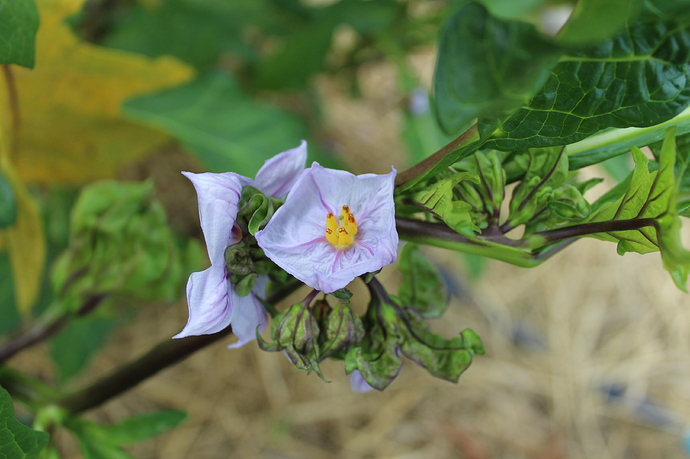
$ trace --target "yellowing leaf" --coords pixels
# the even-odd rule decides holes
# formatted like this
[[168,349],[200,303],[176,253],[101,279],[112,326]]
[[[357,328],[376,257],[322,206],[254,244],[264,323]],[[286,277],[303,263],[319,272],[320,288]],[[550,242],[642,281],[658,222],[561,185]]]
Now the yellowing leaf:
[[11,184],[16,197],[17,205],[17,216],[13,225],[0,232],[0,247],[9,251],[10,262],[14,284],[15,298],[19,311],[26,316],[37,298],[40,290],[46,251],[40,212],[38,207],[17,175],[9,161],[0,136],[0,169],[6,176]]
[[[164,89],[187,82],[193,75],[193,69],[170,57],[150,58],[127,52],[100,47],[80,40],[74,35],[65,22],[65,18],[77,12],[85,0],[37,0],[42,22],[36,40],[36,65],[33,71],[13,66],[19,102],[20,120],[17,140],[18,150],[11,153],[19,176],[26,182],[55,183],[76,183],[112,176],[123,163],[132,161],[166,139],[163,133],[120,119],[120,106],[124,100],[134,96]],[[0,106],[7,108],[6,91],[0,91]]]

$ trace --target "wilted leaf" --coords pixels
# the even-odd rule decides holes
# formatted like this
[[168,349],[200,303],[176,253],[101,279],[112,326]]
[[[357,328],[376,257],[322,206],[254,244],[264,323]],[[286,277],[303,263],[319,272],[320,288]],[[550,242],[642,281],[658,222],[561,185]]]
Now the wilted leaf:
[[[41,26],[36,38],[36,68],[32,70],[14,68],[21,116],[17,142],[19,149],[13,157],[19,175],[25,182],[58,183],[75,183],[112,176],[122,164],[137,158],[165,139],[161,133],[120,119],[120,106],[122,101],[135,95],[173,86],[188,80],[194,73],[189,67],[171,58],[150,59],[139,55],[100,47],[77,40],[65,22],[66,17],[78,11],[83,0],[38,0],[38,5],[41,16]],[[0,91],[0,106],[7,107],[6,91]]]
[[16,218],[13,224],[0,232],[4,241],[4,245],[9,254],[14,284],[14,294],[17,307],[22,314],[28,313],[31,307],[38,297],[40,290],[46,253],[46,248],[40,212],[38,207],[29,194],[25,186],[19,179],[3,149],[4,145],[0,145],[0,171],[8,180],[12,187],[16,202]]

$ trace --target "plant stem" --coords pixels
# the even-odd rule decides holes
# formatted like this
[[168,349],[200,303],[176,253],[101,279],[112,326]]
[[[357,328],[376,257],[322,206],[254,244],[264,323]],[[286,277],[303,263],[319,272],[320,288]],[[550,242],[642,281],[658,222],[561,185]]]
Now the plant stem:
[[[113,372],[85,388],[57,398],[54,403],[72,413],[79,413],[94,408],[128,390],[162,370],[188,357],[197,351],[231,334],[231,326],[214,334],[188,337],[174,340],[169,338],[155,346],[141,357],[113,371]],[[266,300],[269,304],[275,304],[279,302],[295,290],[294,284],[288,284],[290,288],[281,289]]]
[[593,222],[553,229],[536,233],[532,236],[542,238],[546,244],[566,239],[584,236],[592,234],[622,231],[638,230],[644,227],[652,226],[656,227],[656,220],[652,218],[643,218],[639,219],[617,220],[598,222]]
[[[31,329],[4,344],[0,349],[0,365],[16,354],[53,336],[65,327],[69,322],[73,315],[72,313],[59,315],[49,310]],[[77,312],[75,316],[83,316],[93,311],[106,297],[106,295],[99,295],[91,297],[85,301]]]
[[395,180],[395,186],[400,187],[410,182],[422,177],[435,166],[450,154],[462,147],[479,140],[479,136],[476,123],[465,132],[432,155],[413,166],[398,174]]
[[79,413],[94,408],[128,390],[162,370],[184,359],[199,350],[231,334],[233,330],[229,327],[219,332],[209,335],[194,336],[175,340],[169,338],[154,347],[141,357],[115,370],[90,386],[59,398],[54,403],[72,413]]

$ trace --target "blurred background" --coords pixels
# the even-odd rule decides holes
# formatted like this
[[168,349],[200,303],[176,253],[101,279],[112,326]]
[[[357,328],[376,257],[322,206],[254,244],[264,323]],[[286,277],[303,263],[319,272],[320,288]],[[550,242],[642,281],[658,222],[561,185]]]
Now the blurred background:
[[[38,315],[56,302],[60,273],[81,256],[73,213],[80,192],[101,179],[152,182],[149,205],[139,209],[146,226],[126,230],[146,260],[160,258],[160,252],[146,252],[152,232],[173,254],[160,272],[151,267],[144,275],[155,289],[112,279],[114,274],[88,273],[78,295],[95,295],[108,285],[108,301],[97,313],[80,318],[52,340],[15,356],[11,366],[69,388],[80,388],[180,331],[188,319],[183,290],[188,273],[206,267],[193,188],[179,171],[233,171],[252,177],[266,159],[307,139],[311,160],[357,173],[402,170],[447,143],[430,113],[428,94],[435,61],[435,42],[440,24],[458,2],[427,0],[36,0],[41,19],[34,70],[14,67],[1,106],[11,107],[3,118],[10,160],[38,209],[36,220],[45,249],[32,268],[45,274],[33,286],[12,282],[12,254],[0,253],[0,332],[8,334],[22,325],[22,310]],[[187,411],[189,417],[173,431],[128,449],[137,458],[536,458],[683,458],[690,449],[685,433],[690,419],[690,299],[676,288],[655,254],[617,256],[614,245],[583,239],[543,265],[531,270],[432,249],[426,253],[442,269],[452,297],[446,319],[432,326],[448,337],[469,326],[481,335],[487,349],[455,385],[435,379],[407,360],[399,378],[384,393],[353,394],[340,363],[324,362],[323,371],[330,384],[296,370],[280,355],[262,352],[253,343],[235,351],[224,348],[233,338],[222,340],[86,415],[105,424],[142,412],[171,407]],[[492,0],[483,2],[498,16],[528,20],[546,29],[573,6],[565,2]],[[57,440],[64,457],[81,457],[74,439],[63,431]],[[392,291],[401,276],[393,266],[381,274]],[[354,284],[355,297],[364,305],[367,293]],[[103,266],[120,262],[112,252],[100,261]],[[140,278],[143,273],[132,269],[127,275]]]

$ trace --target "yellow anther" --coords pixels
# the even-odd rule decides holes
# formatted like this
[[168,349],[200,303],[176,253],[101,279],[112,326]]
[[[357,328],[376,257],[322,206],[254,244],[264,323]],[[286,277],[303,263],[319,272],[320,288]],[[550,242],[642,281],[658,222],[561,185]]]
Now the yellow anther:
[[339,225],[337,220],[333,214],[329,212],[326,217],[326,227],[332,231],[333,232],[334,232],[338,229]]
[[336,218],[330,211],[326,217],[326,240],[338,249],[343,249],[351,245],[354,241],[354,237],[358,231],[356,220],[354,216],[350,211],[349,206],[346,205],[342,206],[341,214]]
[[336,247],[339,243],[339,238],[338,234],[328,227],[325,232],[327,241]]
[[346,247],[352,243],[352,236],[347,232],[346,228],[342,227],[338,228],[338,245],[342,247]]
[[354,214],[350,213],[346,216],[345,223],[345,227],[352,236],[354,236],[358,233],[358,229],[356,220]]

